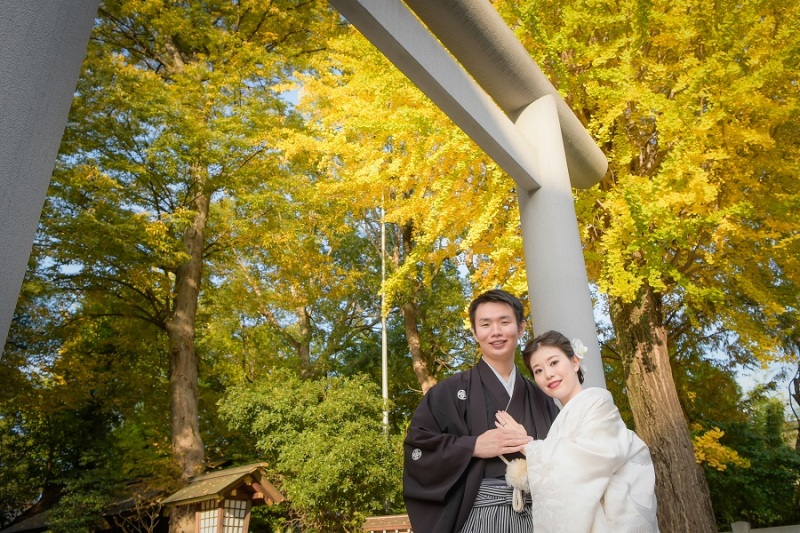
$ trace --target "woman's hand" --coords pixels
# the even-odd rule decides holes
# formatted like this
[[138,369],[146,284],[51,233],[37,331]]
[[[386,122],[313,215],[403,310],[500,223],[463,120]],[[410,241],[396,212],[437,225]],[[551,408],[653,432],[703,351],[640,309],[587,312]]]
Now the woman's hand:
[[498,411],[496,414],[496,427],[504,429],[509,431],[513,431],[522,435],[527,436],[527,432],[525,428],[520,424],[515,421],[507,412],[503,411]]
[[524,429],[522,433],[504,428],[498,428],[486,431],[477,438],[473,452],[473,457],[484,458],[491,458],[500,456],[506,454],[512,454],[518,452],[523,453],[525,447],[532,439],[525,434]]

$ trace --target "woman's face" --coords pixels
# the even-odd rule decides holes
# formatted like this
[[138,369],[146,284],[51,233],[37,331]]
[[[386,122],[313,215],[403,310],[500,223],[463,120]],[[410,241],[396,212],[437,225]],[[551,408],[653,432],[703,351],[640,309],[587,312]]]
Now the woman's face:
[[546,394],[561,401],[562,405],[566,404],[573,397],[582,390],[577,373],[580,363],[577,357],[569,358],[561,349],[550,346],[542,346],[530,355],[530,362],[535,382]]

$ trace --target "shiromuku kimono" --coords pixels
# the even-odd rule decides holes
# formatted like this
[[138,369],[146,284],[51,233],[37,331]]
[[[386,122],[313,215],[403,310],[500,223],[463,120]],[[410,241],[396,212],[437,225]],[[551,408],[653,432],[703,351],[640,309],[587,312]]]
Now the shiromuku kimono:
[[404,444],[404,496],[407,510],[415,533],[448,533],[460,531],[472,508],[478,490],[484,477],[504,478],[506,465],[498,458],[487,460],[472,457],[477,437],[489,429],[495,429],[495,412],[505,410],[524,425],[529,434],[541,439],[546,436],[549,428],[558,411],[554,402],[533,384],[518,373],[515,382],[511,402],[504,387],[487,363],[482,360],[473,368],[449,377],[428,390],[415,411]]
[[648,447],[635,433],[627,429],[608,391],[600,388],[587,388],[580,392],[565,405],[554,422],[546,439],[541,441],[532,441],[526,447],[526,458],[532,501],[533,531],[539,533],[657,533],[655,485],[655,474]]

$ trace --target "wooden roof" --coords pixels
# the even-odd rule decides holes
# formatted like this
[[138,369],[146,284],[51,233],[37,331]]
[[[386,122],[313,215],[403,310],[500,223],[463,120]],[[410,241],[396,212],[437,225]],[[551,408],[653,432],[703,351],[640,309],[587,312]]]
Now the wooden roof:
[[48,517],[46,512],[43,512],[29,517],[4,529],[0,530],[0,533],[14,533],[38,531],[45,531],[47,528]]
[[246,495],[255,501],[263,500],[265,504],[273,504],[282,502],[285,498],[266,478],[266,463],[255,463],[212,472],[200,475],[191,479],[188,485],[165,499],[161,503],[168,506],[185,505],[211,499],[221,500],[232,495],[233,491],[237,491],[237,496]]

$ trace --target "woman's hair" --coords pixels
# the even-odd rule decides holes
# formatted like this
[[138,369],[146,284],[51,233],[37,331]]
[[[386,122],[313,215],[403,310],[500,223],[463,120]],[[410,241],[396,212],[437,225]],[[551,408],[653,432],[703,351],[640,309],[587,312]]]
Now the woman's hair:
[[[525,365],[533,378],[533,371],[531,365],[531,356],[543,346],[548,346],[556,348],[560,350],[571,360],[576,357],[573,347],[569,339],[559,332],[550,330],[527,342],[525,346],[522,350],[522,358]],[[584,381],[583,369],[579,366],[577,372],[579,381],[582,385]]]

